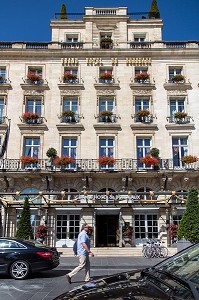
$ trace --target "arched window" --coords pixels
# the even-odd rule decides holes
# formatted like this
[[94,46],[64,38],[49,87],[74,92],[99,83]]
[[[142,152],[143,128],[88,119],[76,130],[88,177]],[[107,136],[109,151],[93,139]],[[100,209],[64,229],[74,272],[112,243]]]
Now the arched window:
[[[19,200],[24,200],[27,196],[30,199],[34,198],[38,195],[39,191],[37,188],[33,187],[28,187],[24,189],[23,188],[22,193],[36,193],[33,195],[24,195],[19,197]],[[42,197],[38,197],[35,201],[34,199],[34,203],[42,203]]]
[[[150,192],[152,189],[148,187],[144,187],[140,188],[136,191],[142,193]],[[150,195],[143,195],[145,194],[141,195],[140,199],[147,200],[152,200],[153,198],[153,200],[157,198],[155,196],[151,197]]]

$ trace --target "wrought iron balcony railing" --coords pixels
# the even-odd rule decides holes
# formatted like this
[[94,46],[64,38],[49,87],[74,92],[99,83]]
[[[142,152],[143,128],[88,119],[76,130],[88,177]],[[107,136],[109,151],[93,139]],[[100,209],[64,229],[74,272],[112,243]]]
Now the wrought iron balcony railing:
[[150,79],[142,80],[143,79],[138,79],[134,78],[134,83],[145,84],[150,84],[150,82],[151,84]]
[[8,79],[2,79],[4,78],[0,79],[0,84],[10,84],[12,82]]
[[182,124],[186,124],[190,123],[190,122],[192,118],[193,117],[187,116],[186,116],[182,118],[176,118],[173,116],[169,116],[171,117],[167,117],[168,122],[171,123]]
[[23,79],[24,83],[30,85],[40,85],[47,84],[48,83],[46,79],[42,79],[34,81],[34,80],[27,79]]
[[141,116],[137,114],[135,114],[134,117],[133,116],[135,122],[148,123],[152,123],[154,118],[155,117],[151,114],[150,114],[147,116]]
[[117,122],[117,118],[116,114],[108,115],[100,115],[100,114],[96,117],[98,118],[98,122],[112,123],[116,123]]
[[60,117],[60,122],[63,123],[76,123],[80,122],[80,115],[76,114],[73,116],[60,116],[59,119]]
[[147,166],[142,163],[139,159],[127,158],[121,159],[116,159],[114,164],[108,165],[100,165],[98,159],[76,159],[74,163],[67,165],[63,166],[59,166],[50,161],[46,159],[39,159],[39,163],[30,164],[26,164],[22,163],[19,159],[0,159],[0,172],[9,172],[16,171],[14,172],[35,171],[41,171],[39,170],[58,172],[64,171],[75,172],[81,171],[98,172],[122,172],[127,170],[130,171],[149,171],[170,170],[174,170],[174,171],[190,169],[192,170],[199,171],[199,161],[193,163],[185,164],[179,159],[159,159],[159,162],[157,166]]
[[80,83],[79,78],[74,78],[76,79],[65,79],[64,78],[63,83],[72,84],[76,84]]
[[111,84],[115,83],[115,82],[114,78],[108,79],[103,79],[99,78],[98,81],[99,79],[99,83],[107,84]]
[[41,117],[30,119],[28,119],[21,117],[20,118],[22,122],[23,123],[28,124],[32,124],[37,125],[35,124],[39,125],[37,124],[43,124],[45,119],[45,121],[46,121],[45,117]]

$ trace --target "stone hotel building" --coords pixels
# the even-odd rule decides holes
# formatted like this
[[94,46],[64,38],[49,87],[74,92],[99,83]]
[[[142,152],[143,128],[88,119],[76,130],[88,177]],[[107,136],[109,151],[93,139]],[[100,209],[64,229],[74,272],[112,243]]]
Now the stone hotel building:
[[[52,40],[48,42],[0,42],[0,167],[1,235],[15,236],[17,221],[23,206],[24,196],[29,198],[31,210],[31,222],[34,230],[41,223],[46,223],[48,227],[47,243],[60,247],[72,247],[82,223],[87,222],[93,226],[91,239],[94,247],[110,247],[137,246],[142,244],[145,238],[161,238],[168,242],[168,225],[179,222],[184,209],[188,190],[192,187],[199,188],[199,165],[197,159],[199,155],[199,41],[162,41],[163,22],[161,18],[129,13],[127,7],[101,8],[85,7],[85,12],[77,18],[69,15],[66,19],[56,18],[51,20]],[[58,157],[47,157],[48,148],[55,148]]]

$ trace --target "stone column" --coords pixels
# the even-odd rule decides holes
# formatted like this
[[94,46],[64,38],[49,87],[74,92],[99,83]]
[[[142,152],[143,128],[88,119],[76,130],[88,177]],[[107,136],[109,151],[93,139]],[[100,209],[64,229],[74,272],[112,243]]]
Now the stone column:
[[46,225],[48,229],[47,241],[47,245],[50,246],[54,247],[56,243],[56,212],[55,208],[48,208],[47,217],[47,223]]
[[7,210],[6,228],[5,232],[5,236],[10,237],[15,237],[16,231],[16,227],[17,219],[16,221],[17,216],[16,212],[16,208],[10,207],[8,207]]
[[[80,227],[81,229],[81,225],[85,223],[88,223],[91,227],[92,225],[93,231],[93,232],[91,236],[90,235],[90,239],[91,247],[94,247],[94,239],[95,233],[94,235],[95,230],[94,217],[94,212],[93,208],[84,207],[86,208],[82,208],[81,214]],[[83,218],[81,217],[84,216]]]
[[164,207],[160,207],[159,212],[159,220],[160,236],[160,240],[165,243],[164,244],[167,248],[167,234],[168,236],[167,229],[167,225],[166,223],[167,219],[166,212],[166,208]]

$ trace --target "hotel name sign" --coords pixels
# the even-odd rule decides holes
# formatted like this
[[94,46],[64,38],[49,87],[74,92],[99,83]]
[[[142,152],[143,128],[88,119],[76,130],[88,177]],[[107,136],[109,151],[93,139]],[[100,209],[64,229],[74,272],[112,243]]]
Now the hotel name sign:
[[[135,57],[129,58],[129,57],[125,59],[126,63],[126,65],[134,65],[138,66],[151,65],[151,58],[149,57]],[[103,60],[102,58],[95,58],[89,57],[91,58],[86,58],[86,64],[92,66],[100,66],[104,65]],[[68,58],[61,58],[62,65],[78,65],[79,63],[79,62],[78,58],[70,57]],[[117,58],[110,58],[109,64],[110,63],[113,65],[118,65],[120,62],[121,61]],[[107,59],[105,62],[105,65],[107,65]]]

